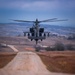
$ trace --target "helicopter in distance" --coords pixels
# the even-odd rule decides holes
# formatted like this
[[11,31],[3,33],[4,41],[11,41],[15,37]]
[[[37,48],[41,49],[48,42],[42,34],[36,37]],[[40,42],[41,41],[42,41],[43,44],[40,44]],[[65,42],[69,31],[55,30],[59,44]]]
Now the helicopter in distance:
[[35,21],[31,21],[21,20],[15,20],[11,19],[11,20],[19,22],[28,22],[33,23],[33,25],[29,30],[28,32],[23,32],[25,37],[27,33],[29,35],[27,35],[29,40],[30,39],[32,40],[30,41],[35,40],[37,45],[38,41],[38,40],[42,40],[41,41],[45,39],[46,39],[47,35],[49,38],[50,32],[46,32],[45,33],[44,28],[40,28],[40,27],[39,23],[44,22],[54,22],[63,21],[67,21],[67,19],[64,19],[60,20],[56,18],[51,18],[53,19],[49,19],[40,21],[37,19]]

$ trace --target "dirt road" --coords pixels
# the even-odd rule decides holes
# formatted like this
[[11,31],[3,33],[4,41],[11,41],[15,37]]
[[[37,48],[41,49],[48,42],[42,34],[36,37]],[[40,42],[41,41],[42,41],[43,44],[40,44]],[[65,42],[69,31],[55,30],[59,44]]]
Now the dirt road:
[[13,45],[6,45],[9,47],[15,52],[19,52],[18,51]]
[[36,53],[32,52],[21,52],[17,53],[17,54],[13,60],[4,67],[5,68],[0,69],[0,75],[72,75],[70,74],[55,73],[49,72],[46,68],[46,67],[43,63],[40,58]]

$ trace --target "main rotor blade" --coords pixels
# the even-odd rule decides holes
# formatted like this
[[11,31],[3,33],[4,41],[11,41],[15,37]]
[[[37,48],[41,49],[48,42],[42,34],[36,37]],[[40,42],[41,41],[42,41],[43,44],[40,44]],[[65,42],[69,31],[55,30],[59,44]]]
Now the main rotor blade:
[[34,21],[29,21],[21,20],[17,20],[9,19],[11,20],[19,22],[36,22]]
[[[41,20],[43,21],[38,21],[38,23],[45,22],[53,22],[64,21],[68,21],[68,19],[64,19],[60,20],[56,18],[51,18],[53,19]],[[37,21],[29,21],[23,20],[19,20],[9,19],[11,20],[19,22],[30,22],[35,23]]]
[[57,18],[53,18],[51,19],[44,20],[42,21],[38,21],[41,22],[46,22],[50,21],[57,20]]
[[51,19],[53,20],[47,19],[49,20],[41,21],[42,22],[53,22],[64,21],[68,21],[68,19],[62,19],[60,20],[56,18],[57,19]]
[[63,20],[59,20],[47,21],[50,22],[55,22],[64,21],[68,21],[68,19],[61,19]]

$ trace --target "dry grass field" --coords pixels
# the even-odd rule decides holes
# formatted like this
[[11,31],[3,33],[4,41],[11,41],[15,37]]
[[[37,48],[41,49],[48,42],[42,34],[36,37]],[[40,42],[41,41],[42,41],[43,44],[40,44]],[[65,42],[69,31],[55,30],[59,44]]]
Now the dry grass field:
[[68,73],[72,73],[75,74],[75,52],[71,51],[62,51],[64,52],[60,51],[52,51],[54,52],[51,51],[49,52],[38,53],[38,54],[41,58],[43,62],[47,67],[48,70],[54,72]]
[[2,68],[10,62],[16,55],[16,53],[12,52],[8,53],[10,52],[1,52],[0,55],[0,70]]

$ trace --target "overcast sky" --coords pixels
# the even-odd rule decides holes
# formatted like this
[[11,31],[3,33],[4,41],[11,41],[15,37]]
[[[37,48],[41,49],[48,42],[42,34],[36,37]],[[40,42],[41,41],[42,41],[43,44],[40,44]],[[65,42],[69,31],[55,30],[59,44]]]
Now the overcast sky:
[[35,20],[37,17],[40,21],[41,20],[52,18],[65,19],[70,19],[66,22],[57,22],[55,23],[56,22],[52,23],[49,24],[54,24],[58,25],[56,24],[61,25],[59,24],[64,25],[75,25],[75,0],[0,0],[0,20],[1,24],[3,21],[3,23],[8,22],[12,22],[8,19],[18,19],[31,20]]

